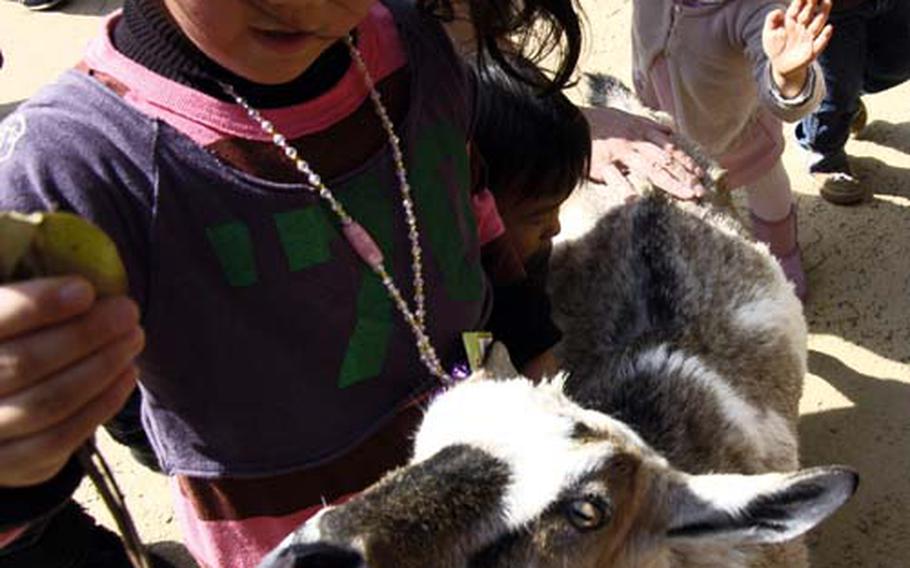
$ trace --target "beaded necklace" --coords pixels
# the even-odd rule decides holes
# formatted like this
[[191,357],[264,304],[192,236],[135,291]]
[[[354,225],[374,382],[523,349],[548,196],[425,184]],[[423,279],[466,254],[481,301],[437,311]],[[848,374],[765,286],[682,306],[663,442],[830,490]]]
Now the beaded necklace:
[[399,138],[395,133],[393,125],[360,52],[349,35],[345,41],[354,62],[362,75],[377,114],[387,135],[392,150],[410,242],[411,266],[413,273],[413,310],[407,302],[385,266],[383,253],[367,230],[351,217],[318,175],[279,131],[228,84],[220,83],[221,88],[243,108],[251,120],[255,121],[271,140],[307,179],[310,190],[324,200],[339,220],[343,234],[352,248],[380,279],[389,296],[413,332],[420,359],[430,373],[447,384],[454,380],[443,368],[427,334],[424,283],[422,267],[422,250],[420,246],[418,227]]

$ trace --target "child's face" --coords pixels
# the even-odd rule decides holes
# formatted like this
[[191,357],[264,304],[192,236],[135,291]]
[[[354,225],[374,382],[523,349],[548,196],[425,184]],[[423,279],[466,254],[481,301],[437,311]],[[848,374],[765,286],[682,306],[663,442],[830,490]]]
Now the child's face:
[[524,197],[497,199],[497,207],[513,243],[523,262],[527,262],[532,256],[551,247],[553,237],[559,234],[561,228],[559,220],[559,208],[569,195],[557,197],[550,197],[537,199]]
[[264,84],[278,84],[290,81],[304,72],[327,47],[347,34],[363,20],[375,0],[165,0],[165,5],[181,29],[206,55],[233,72],[252,81]]

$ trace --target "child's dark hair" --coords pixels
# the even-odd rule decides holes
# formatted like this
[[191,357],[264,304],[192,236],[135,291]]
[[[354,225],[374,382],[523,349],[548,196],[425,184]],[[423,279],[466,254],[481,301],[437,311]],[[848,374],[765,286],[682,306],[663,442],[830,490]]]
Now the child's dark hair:
[[[581,9],[574,0],[416,0],[419,7],[445,21],[452,21],[455,14],[453,2],[466,4],[468,14],[474,29],[478,58],[487,55],[508,73],[550,91],[555,91],[565,87],[571,79],[580,55],[582,42],[581,19]],[[511,64],[509,54],[519,54],[535,62],[541,62],[553,53],[558,53],[558,64],[551,79],[540,72],[529,76]]]
[[[591,157],[591,139],[589,125],[581,111],[560,91],[544,93],[507,72],[499,65],[481,60],[474,68],[479,81],[473,142],[485,165],[486,182],[494,196],[505,191],[518,191],[519,199],[565,196],[588,176]],[[540,74],[531,62],[511,56],[510,63],[524,75]]]

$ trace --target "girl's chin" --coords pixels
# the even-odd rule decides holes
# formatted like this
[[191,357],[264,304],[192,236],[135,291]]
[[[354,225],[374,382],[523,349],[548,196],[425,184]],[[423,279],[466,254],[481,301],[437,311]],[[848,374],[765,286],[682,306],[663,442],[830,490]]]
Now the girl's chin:
[[254,42],[261,48],[268,52],[272,52],[278,55],[290,56],[303,52],[319,39],[311,33],[303,32],[285,32],[262,30],[253,30],[250,32]]

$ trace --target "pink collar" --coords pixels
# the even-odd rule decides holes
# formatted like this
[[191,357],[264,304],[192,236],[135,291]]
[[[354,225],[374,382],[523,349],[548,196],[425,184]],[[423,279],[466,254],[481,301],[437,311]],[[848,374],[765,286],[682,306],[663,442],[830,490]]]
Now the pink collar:
[[[121,16],[119,9],[105,20],[101,34],[89,44],[83,60],[90,68],[109,75],[127,87],[126,100],[144,113],[168,123],[204,147],[228,136],[254,140],[269,140],[266,134],[236,105],[221,101],[161,76],[134,62],[117,51],[111,41],[112,30]],[[290,138],[296,138],[328,128],[354,112],[370,95],[357,66],[353,65],[334,88],[316,98],[293,106],[263,111],[262,115],[274,123]],[[358,28],[359,47],[371,75],[377,83],[406,64],[406,55],[391,13],[377,1]]]

